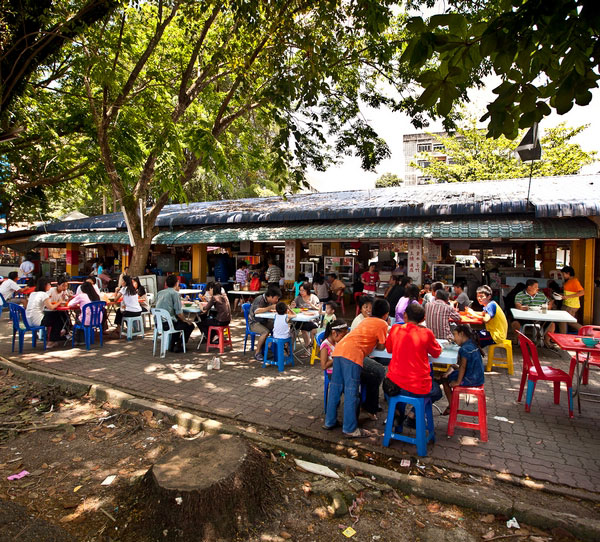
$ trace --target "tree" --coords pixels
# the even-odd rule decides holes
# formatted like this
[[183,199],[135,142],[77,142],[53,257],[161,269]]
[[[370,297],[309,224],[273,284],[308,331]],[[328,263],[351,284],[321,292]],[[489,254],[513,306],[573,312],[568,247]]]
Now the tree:
[[[598,87],[600,55],[600,3],[594,0],[483,0],[478,2],[450,0],[447,13],[432,16],[427,22],[416,16],[406,23],[411,38],[401,59],[421,71],[417,79],[423,90],[415,105],[415,111],[428,111],[451,120],[452,105],[466,98],[466,89],[481,85],[482,77],[494,73],[503,81],[494,91],[497,96],[488,106],[482,121],[489,119],[488,134],[493,137],[504,135],[510,139],[516,138],[518,130],[529,127],[551,113],[552,109],[561,114],[568,112],[574,104],[588,105],[593,97],[589,89]],[[415,0],[416,5],[432,2]]]
[[472,119],[467,127],[458,129],[456,134],[448,136],[435,136],[445,147],[445,152],[450,161],[439,161],[436,156],[430,153],[423,153],[418,159],[429,165],[425,167],[419,166],[417,161],[410,166],[420,168],[424,175],[430,176],[440,182],[461,182],[506,179],[527,177],[531,174],[535,176],[550,176],[578,174],[582,167],[595,161],[596,152],[585,152],[580,145],[568,142],[587,127],[568,128],[564,123],[549,129],[541,139],[542,157],[540,161],[522,163],[515,153],[521,137],[511,141],[504,136],[494,139],[486,137],[485,130],[477,129],[476,120]]
[[[393,22],[389,0],[371,0],[359,3],[293,0],[232,2],[179,0],[168,1],[155,0],[116,10],[103,24],[92,27],[68,51],[72,67],[46,90],[68,96],[72,113],[80,116],[88,138],[96,143],[96,150],[106,178],[122,206],[135,246],[130,266],[134,274],[143,271],[158,214],[167,201],[185,197],[185,190],[199,170],[219,175],[228,170],[231,159],[229,150],[240,146],[241,135],[252,129],[253,120],[273,130],[268,169],[272,180],[281,185],[301,184],[305,168],[325,169],[334,155],[354,153],[361,157],[364,169],[371,169],[390,152],[385,144],[360,116],[359,98],[368,99],[371,104],[386,101],[375,88],[382,74],[391,74],[395,68],[398,30]],[[332,149],[327,146],[326,135],[337,137]],[[90,114],[84,116],[81,95],[86,99]]]
[[[73,2],[44,0],[2,0],[0,14],[0,141],[13,138],[25,129],[25,125],[16,121],[18,117],[9,114],[11,104],[16,96],[22,93],[31,75],[40,67],[47,68],[50,60],[64,45],[77,37],[88,27],[104,17],[117,6],[120,0],[90,0]],[[67,67],[63,65],[58,68],[58,72],[46,71],[45,76],[48,82]]]
[[404,180],[395,174],[387,172],[383,174],[376,180],[375,187],[378,188],[399,186],[403,186]]

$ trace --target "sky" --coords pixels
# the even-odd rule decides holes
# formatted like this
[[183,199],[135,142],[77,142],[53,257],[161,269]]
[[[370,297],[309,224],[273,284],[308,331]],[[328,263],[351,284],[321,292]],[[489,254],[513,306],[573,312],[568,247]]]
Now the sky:
[[[381,162],[375,173],[362,171],[359,158],[347,157],[340,166],[330,168],[324,172],[308,171],[307,178],[317,190],[323,192],[374,188],[376,179],[384,173],[394,173],[403,178],[405,169],[402,140],[403,135],[419,132],[411,124],[408,115],[384,109],[374,109],[364,106],[362,112],[365,118],[369,120],[376,131],[387,143],[392,157]],[[541,121],[540,126],[541,132],[562,122],[566,122],[571,127],[587,124],[591,125],[571,141],[580,144],[585,151],[600,151],[600,89],[594,89],[592,102],[588,106],[582,107],[576,105],[566,114],[561,116],[554,113]],[[484,89],[473,91],[470,96],[471,103],[466,111],[472,111],[481,117],[485,111],[485,107],[492,95],[491,90],[499,83],[490,80]],[[594,173],[600,171],[600,161],[583,169],[582,173]],[[431,123],[429,127],[421,131],[434,132],[443,130],[441,123]]]

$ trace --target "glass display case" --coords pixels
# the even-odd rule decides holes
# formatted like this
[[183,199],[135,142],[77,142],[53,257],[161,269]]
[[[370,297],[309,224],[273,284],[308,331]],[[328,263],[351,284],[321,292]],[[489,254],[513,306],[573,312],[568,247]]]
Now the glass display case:
[[312,261],[302,261],[299,263],[300,269],[300,273],[303,273],[307,279],[308,279],[311,283],[314,277],[315,267],[315,263]]
[[336,273],[340,279],[349,287],[353,286],[354,280],[354,265],[355,257],[342,257],[324,256],[324,274],[326,275],[330,273]]
[[455,281],[455,264],[432,264],[432,281],[440,281],[446,284],[452,285]]

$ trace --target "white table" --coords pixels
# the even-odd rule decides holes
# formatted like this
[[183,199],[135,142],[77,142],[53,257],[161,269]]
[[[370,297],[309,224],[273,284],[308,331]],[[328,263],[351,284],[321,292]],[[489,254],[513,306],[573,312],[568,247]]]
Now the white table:
[[[457,345],[444,340],[438,340],[438,342],[442,348],[442,352],[438,358],[429,357],[429,362],[435,365],[445,366],[451,364],[457,363],[458,353],[460,347]],[[374,349],[368,357],[376,357],[386,359],[391,359],[392,354],[387,352],[387,350],[380,350]]]
[[199,289],[180,289],[178,293],[181,295],[193,295],[200,294],[202,291]]
[[227,292],[229,295],[250,296],[256,296],[260,294],[262,294],[266,292],[266,290],[253,291],[247,290],[231,290]]
[[544,342],[544,331],[541,323],[547,322],[564,323],[576,323],[577,319],[567,312],[562,310],[547,310],[545,314],[539,310],[523,310],[512,308],[511,310],[513,318],[517,320],[528,320],[534,322],[536,325],[536,329],[539,329],[537,340],[539,346],[543,346]]
[[[302,322],[310,322],[318,319],[320,315],[318,311],[314,310],[308,311],[303,311],[297,314],[292,318],[290,318],[291,321]],[[277,313],[273,311],[267,311],[269,312],[255,313],[255,318],[261,318],[274,320]]]

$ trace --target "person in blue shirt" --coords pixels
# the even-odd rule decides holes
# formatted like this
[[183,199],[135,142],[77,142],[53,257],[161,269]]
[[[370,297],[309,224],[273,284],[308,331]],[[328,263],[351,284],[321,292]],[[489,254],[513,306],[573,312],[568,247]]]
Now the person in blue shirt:
[[[453,333],[454,340],[460,347],[458,354],[459,365],[452,365],[442,377],[442,382],[447,400],[450,406],[452,398],[452,391],[454,387],[459,386],[475,387],[484,385],[484,372],[482,354],[481,348],[478,344],[477,336],[467,324],[459,324],[454,328]],[[447,415],[451,412],[449,405],[442,415]]]

